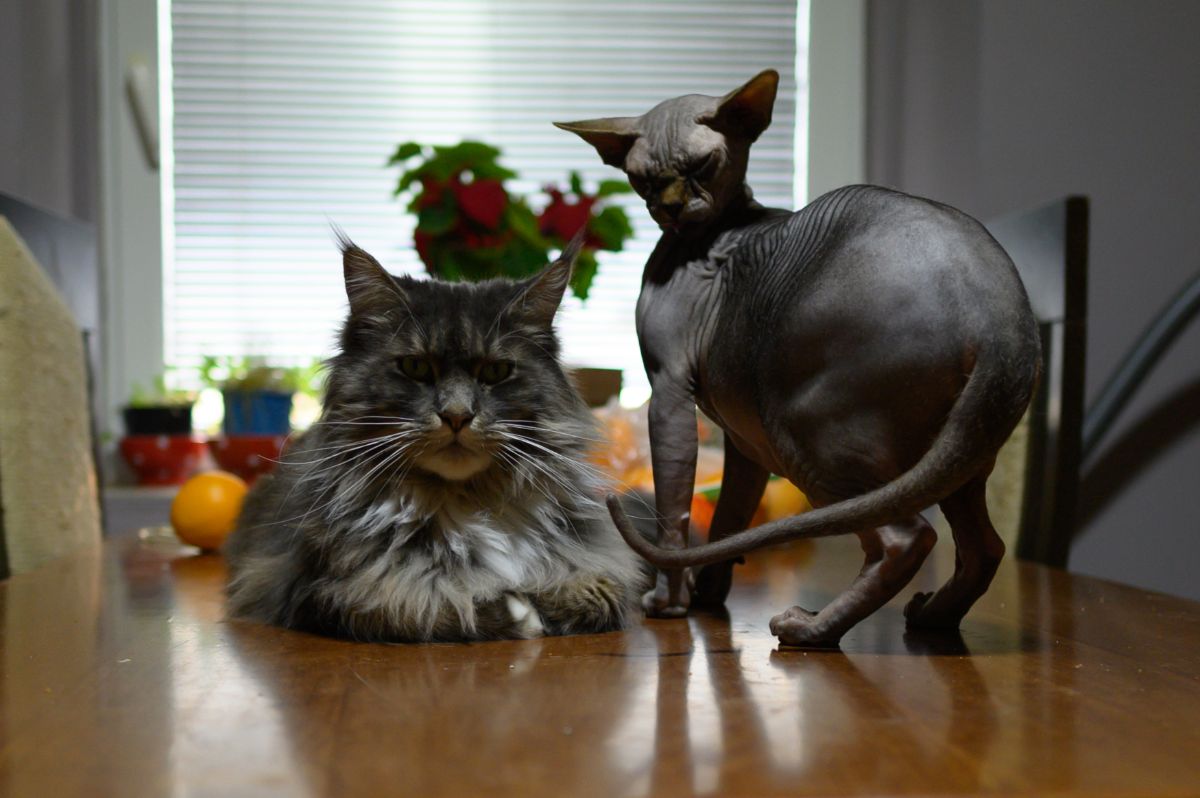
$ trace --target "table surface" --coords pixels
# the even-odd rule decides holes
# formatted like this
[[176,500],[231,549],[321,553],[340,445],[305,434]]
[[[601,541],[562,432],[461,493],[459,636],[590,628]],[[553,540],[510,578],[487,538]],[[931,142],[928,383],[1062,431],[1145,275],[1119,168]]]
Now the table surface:
[[640,621],[626,633],[466,645],[387,646],[350,643],[223,619],[223,561],[158,538],[109,543],[0,584],[0,794],[18,796],[481,794],[600,796],[870,794],[1200,794],[1200,604],[1009,560],[958,635],[905,635],[900,607],[914,589],[932,587],[953,561],[947,541],[903,596],[849,633],[839,651],[780,651],[766,629],[769,616],[796,602],[814,609],[838,591],[860,566],[854,539],[825,540],[757,554],[738,573],[727,617],[703,615],[676,621]]

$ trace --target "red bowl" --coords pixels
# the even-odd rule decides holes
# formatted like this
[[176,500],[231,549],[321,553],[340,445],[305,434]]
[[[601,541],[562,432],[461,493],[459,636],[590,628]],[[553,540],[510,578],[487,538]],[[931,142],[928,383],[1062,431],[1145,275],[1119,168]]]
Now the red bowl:
[[205,451],[205,441],[198,436],[184,435],[133,435],[122,438],[119,444],[120,451],[124,459],[133,470],[140,485],[180,485],[200,467]]
[[287,439],[285,436],[235,435],[209,440],[209,447],[215,461],[221,469],[236,474],[251,484],[260,476],[273,470],[276,465]]

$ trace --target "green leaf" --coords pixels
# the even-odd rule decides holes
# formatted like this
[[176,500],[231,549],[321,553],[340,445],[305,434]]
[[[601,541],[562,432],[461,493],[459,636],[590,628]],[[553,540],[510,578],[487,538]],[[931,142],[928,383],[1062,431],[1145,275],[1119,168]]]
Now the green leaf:
[[463,277],[463,270],[460,255],[451,247],[442,247],[435,251],[434,259],[436,266],[435,276],[448,281],[460,281]]
[[547,250],[522,239],[514,239],[502,261],[503,275],[517,279],[530,276],[545,268],[548,263]]
[[570,184],[570,190],[578,196],[584,194],[582,179],[577,171],[572,171],[569,176]]
[[618,180],[603,180],[599,184],[596,194],[597,198],[603,198],[612,195],[630,193],[632,192],[632,187],[626,181]]
[[398,196],[409,188],[412,184],[423,176],[425,172],[425,166],[421,165],[405,172],[401,175],[393,196]]
[[494,163],[486,163],[476,165],[470,169],[476,179],[489,179],[502,181],[508,179],[515,178],[517,173],[498,164]]
[[634,233],[625,212],[619,207],[610,207],[603,210],[592,218],[588,225],[588,231],[601,241],[604,249],[618,251],[622,248],[624,241]]
[[498,180],[500,173],[495,170],[503,170],[496,162],[501,152],[494,147],[475,141],[464,141],[454,145],[434,147],[434,154],[426,163],[443,179],[447,179],[464,171],[469,171],[478,176],[480,172],[497,174]]
[[456,220],[456,214],[452,205],[442,204],[421,209],[418,216],[417,230],[435,236],[443,234],[451,230]]
[[479,163],[494,162],[501,154],[499,149],[481,142],[470,140],[465,140],[445,150],[457,158],[469,163]]
[[405,161],[422,153],[422,146],[414,142],[406,142],[399,145],[394,153],[388,161],[389,166],[397,164]]
[[593,250],[582,250],[576,260],[570,283],[572,291],[581,301],[587,301],[590,288],[598,269],[598,264]]
[[547,257],[547,253],[550,247],[549,242],[540,234],[536,217],[527,206],[519,202],[512,202],[505,211],[505,221],[517,238],[540,250],[544,261]]
[[452,159],[439,158],[437,159],[430,159],[420,171],[420,177],[429,176],[438,182],[446,182],[459,173],[461,169]]

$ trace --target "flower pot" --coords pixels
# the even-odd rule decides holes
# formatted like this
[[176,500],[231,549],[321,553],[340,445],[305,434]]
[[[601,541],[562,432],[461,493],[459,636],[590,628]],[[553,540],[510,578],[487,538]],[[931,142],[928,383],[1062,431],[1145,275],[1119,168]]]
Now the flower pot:
[[127,435],[132,436],[187,435],[192,432],[192,404],[169,404],[171,405],[133,406],[124,408],[122,412]]
[[130,435],[121,439],[119,446],[122,457],[135,473],[139,485],[180,485],[200,467],[205,450],[205,441],[201,438],[189,435]]
[[283,436],[245,435],[236,435],[210,440],[208,445],[214,459],[221,469],[235,474],[251,484],[260,476],[273,470],[277,464],[287,439]]
[[290,431],[290,417],[293,394],[289,392],[261,390],[257,391],[223,391],[225,414],[222,427],[225,436],[253,435],[258,436],[286,436]]
[[577,389],[584,400],[590,407],[602,407],[613,397],[620,394],[622,383],[622,371],[618,369],[582,367],[570,369],[570,374]]

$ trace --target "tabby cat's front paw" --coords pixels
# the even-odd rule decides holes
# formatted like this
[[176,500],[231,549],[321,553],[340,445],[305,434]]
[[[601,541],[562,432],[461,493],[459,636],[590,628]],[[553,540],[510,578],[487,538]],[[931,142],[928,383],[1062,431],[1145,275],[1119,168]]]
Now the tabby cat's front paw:
[[541,637],[545,635],[545,628],[541,617],[529,598],[521,594],[509,593],[504,596],[505,604],[513,623],[516,636],[525,639]]
[[686,616],[691,602],[691,593],[694,582],[690,569],[684,569],[678,582],[676,590],[672,596],[670,581],[667,574],[660,571],[657,576],[655,587],[642,596],[642,605],[647,617],[658,618],[678,618]]

